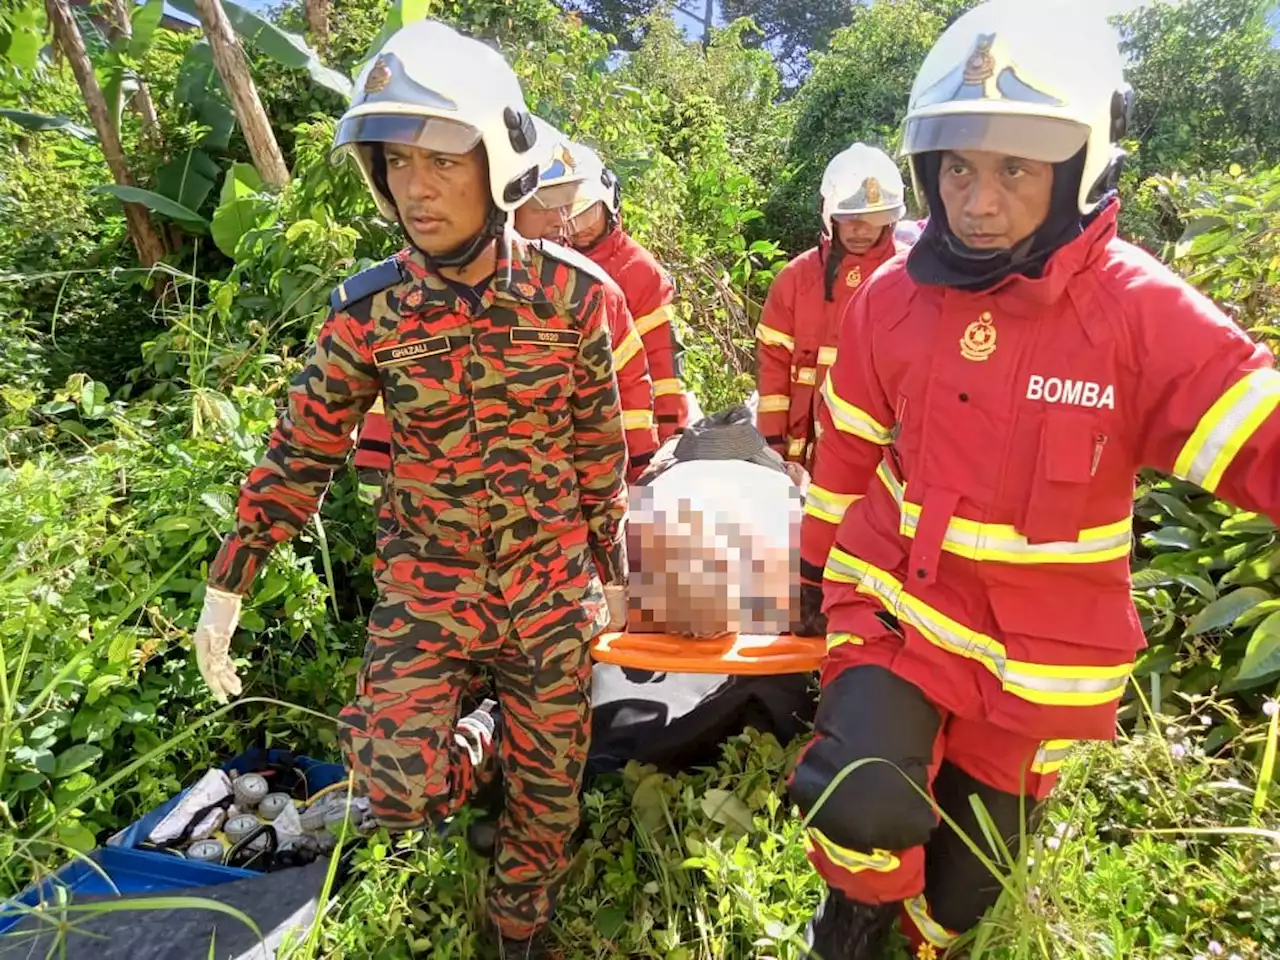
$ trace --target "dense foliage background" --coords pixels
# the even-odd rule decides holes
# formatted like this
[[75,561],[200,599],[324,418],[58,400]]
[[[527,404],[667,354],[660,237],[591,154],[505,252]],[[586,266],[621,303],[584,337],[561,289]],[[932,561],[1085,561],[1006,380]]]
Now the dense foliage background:
[[[624,181],[624,222],[676,275],[693,384],[708,412],[741,399],[752,387],[752,331],[774,272],[816,239],[816,187],[828,157],[858,138],[893,149],[913,74],[932,42],[968,0],[883,0],[864,6],[733,3],[732,11],[756,16],[689,40],[663,4],[558,4],[545,0],[340,0],[275,8],[244,49],[292,178],[282,191],[262,185],[200,32],[162,19],[159,0],[135,7],[127,41],[103,25],[111,4],[74,6],[96,74],[108,93],[138,188],[170,252],[158,270],[140,269],[101,149],[66,61],[50,47],[43,5],[13,0],[0,9],[0,829],[0,884],[7,894],[167,797],[212,759],[256,741],[323,755],[334,748],[334,716],[351,691],[371,595],[372,522],[349,471],[340,473],[316,524],[274,556],[247,604],[236,646],[251,703],[214,712],[188,651],[209,563],[227,527],[238,483],[260,453],[280,400],[338,280],[399,247],[351,169],[331,167],[326,155],[344,99],[333,76],[352,75],[390,25],[430,14],[498,43],[518,68],[532,109],[602,149]],[[1280,546],[1273,523],[1153,473],[1139,489],[1135,593],[1150,636],[1124,710],[1123,746],[1086,747],[1074,758],[1032,855],[1010,864],[1009,894],[984,932],[997,956],[1280,956],[1280,846],[1272,785],[1280,656]],[[1124,194],[1124,233],[1159,254],[1264,342],[1280,339],[1280,66],[1263,0],[1189,0],[1152,6],[1118,23],[1139,99]],[[750,735],[727,745],[719,767],[671,779],[641,768],[587,795],[590,835],[558,930],[574,956],[799,957],[795,936],[820,896],[780,785],[794,748]],[[306,949],[326,956],[472,957],[481,867],[461,843],[382,837],[361,855],[360,878]],[[155,104],[154,129],[136,108],[141,85]]]

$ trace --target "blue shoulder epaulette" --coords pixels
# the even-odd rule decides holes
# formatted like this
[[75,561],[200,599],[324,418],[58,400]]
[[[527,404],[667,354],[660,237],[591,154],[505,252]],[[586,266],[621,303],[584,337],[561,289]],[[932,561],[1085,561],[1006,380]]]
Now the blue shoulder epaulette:
[[344,309],[353,303],[396,284],[403,279],[402,266],[397,256],[393,256],[348,278],[337,286],[331,295],[330,302],[331,307],[336,310]]

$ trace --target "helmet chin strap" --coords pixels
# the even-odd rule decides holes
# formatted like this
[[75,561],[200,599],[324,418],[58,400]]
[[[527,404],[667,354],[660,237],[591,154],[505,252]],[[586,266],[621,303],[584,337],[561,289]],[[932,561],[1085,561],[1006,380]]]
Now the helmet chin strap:
[[502,211],[490,201],[484,227],[469,239],[449,250],[438,254],[432,254],[417,245],[402,220],[401,225],[410,243],[422,255],[426,263],[432,270],[439,272],[441,268],[463,269],[476,260],[490,241],[502,236],[506,218]]

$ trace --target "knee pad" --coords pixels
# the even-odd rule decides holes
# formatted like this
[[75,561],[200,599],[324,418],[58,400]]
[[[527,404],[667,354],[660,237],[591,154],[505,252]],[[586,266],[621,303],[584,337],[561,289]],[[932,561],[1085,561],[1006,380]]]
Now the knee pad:
[[[944,821],[926,848],[926,897],[932,918],[947,929],[960,933],[971,929],[998,900],[1001,889],[1000,882],[969,849],[963,838]],[[1022,798],[987,785],[952,763],[944,761],[935,780],[934,795],[937,803],[986,857],[1000,868],[1005,869],[1004,856],[991,850],[970,798],[976,795],[1012,855],[1017,857],[1020,831],[1025,816],[1028,835],[1039,821],[1044,806],[1030,797]]]
[[[806,815],[818,808],[809,824],[840,846],[863,851],[874,849],[902,850],[926,843],[938,822],[928,799],[929,767],[941,722],[940,716],[915,686],[878,666],[855,667],[842,673],[823,690],[815,720],[816,737],[793,772],[788,793]],[[862,760],[871,760],[845,774],[819,807],[820,797],[848,766]]]

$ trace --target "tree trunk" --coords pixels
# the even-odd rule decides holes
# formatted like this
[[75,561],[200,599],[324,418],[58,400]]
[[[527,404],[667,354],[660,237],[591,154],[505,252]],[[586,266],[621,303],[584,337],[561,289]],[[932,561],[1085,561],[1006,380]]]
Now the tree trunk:
[[196,0],[196,7],[206,35],[210,42],[213,58],[224,85],[230,94],[234,111],[242,129],[257,171],[265,182],[281,187],[288,184],[290,176],[251,77],[247,62],[219,0]]
[[[85,101],[87,109],[96,131],[106,160],[116,184],[123,186],[135,186],[119,138],[110,120],[110,114],[101,89],[98,84],[80,32],[66,0],[45,0],[47,14],[57,42],[69,62]],[[149,268],[162,260],[167,251],[144,206],[126,201],[123,205],[130,236],[142,264]]]
[[304,0],[304,11],[314,45],[318,51],[322,51],[327,45],[329,37],[329,19],[331,0]]
[[[159,150],[163,143],[157,113],[147,85],[143,80],[138,78],[138,88],[133,97],[132,105],[141,118],[144,139],[154,148]],[[110,34],[113,41],[119,37],[131,38],[132,34],[130,14],[124,0],[111,0]]]

